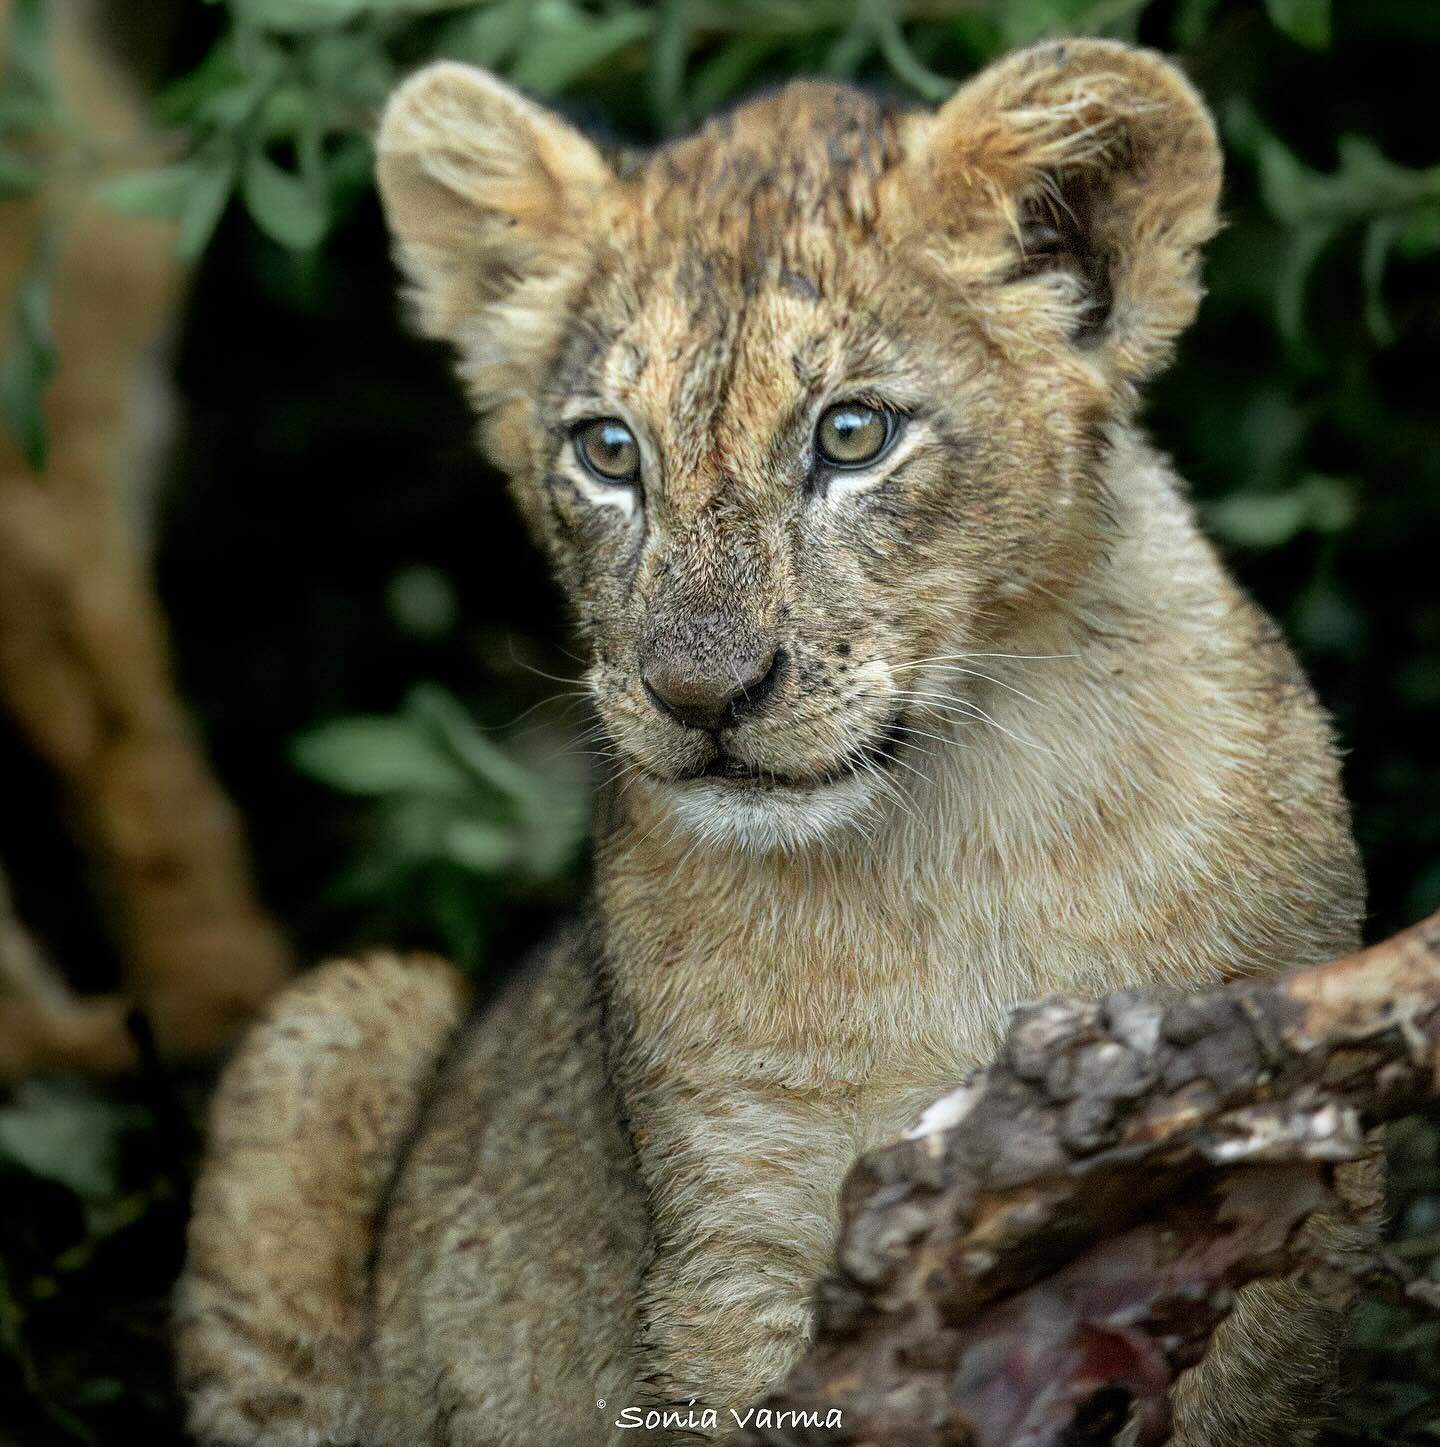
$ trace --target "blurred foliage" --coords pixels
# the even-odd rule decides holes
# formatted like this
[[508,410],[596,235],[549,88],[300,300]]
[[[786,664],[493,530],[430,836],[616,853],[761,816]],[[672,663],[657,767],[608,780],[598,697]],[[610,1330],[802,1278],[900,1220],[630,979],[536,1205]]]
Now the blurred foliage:
[[195,1137],[188,1107],[171,1088],[152,1079],[121,1090],[72,1081],[32,1081],[0,1107],[0,1201],[4,1202],[3,1250],[0,1254],[0,1447],[39,1447],[48,1443],[101,1447],[127,1440],[159,1444],[183,1440],[171,1379],[166,1329],[169,1284],[180,1267]]
[[[589,819],[582,776],[573,770],[568,777],[552,752],[543,769],[528,770],[477,728],[471,714],[449,693],[433,684],[415,688],[399,715],[342,717],[298,736],[291,752],[301,772],[341,792],[379,802],[372,845],[335,887],[339,899],[406,901],[431,917],[442,948],[453,959],[472,964],[484,946],[484,921],[499,903],[498,893],[543,886],[563,875],[577,855]],[[388,930],[400,938],[413,931],[415,920],[390,918]]]
[[[199,271],[177,363],[186,421],[169,470],[157,559],[184,685],[251,829],[264,889],[308,953],[372,942],[445,948],[487,982],[551,923],[576,884],[578,762],[556,710],[576,703],[558,603],[473,438],[441,353],[402,334],[371,182],[369,137],[379,105],[399,75],[441,54],[495,68],[616,141],[643,144],[676,133],[742,92],[802,73],[845,76],[932,102],[999,51],[1046,35],[1104,32],[1177,52],[1215,109],[1228,151],[1227,227],[1207,259],[1208,302],[1150,403],[1151,428],[1191,483],[1210,530],[1247,586],[1280,618],[1336,719],[1372,887],[1372,935],[1440,906],[1440,600],[1433,561],[1440,530],[1440,160],[1431,77],[1440,63],[1440,5],[1423,0],[497,0],[177,0],[179,18],[155,113],[178,137],[174,164],[108,184],[111,205],[174,218]],[[129,1092],[27,1093],[0,1109],[0,1191],[8,1224],[0,1263],[0,1444],[179,1440],[163,1343],[164,1293],[178,1263],[198,1090],[154,1072]],[[1333,1444],[1434,1442],[1440,1434],[1436,1325],[1376,1300],[1361,1314]],[[33,770],[6,773],[0,736],[0,788],[27,834],[0,844],[26,914],[75,972],[95,971],[102,935],[60,880],[76,873]],[[0,98],[0,197],[23,196],[39,177],[27,135],[54,122],[41,0],[13,0],[11,52]],[[1440,1243],[1440,1128],[1419,1120],[1395,1133],[1391,1223],[1397,1251],[1435,1275]],[[34,260],[0,373],[4,420],[40,458],[39,400],[51,369],[44,253]],[[117,31],[148,25],[148,8],[113,4]]]
[[[202,255],[233,198],[240,200],[255,226],[281,246],[305,252],[321,246],[371,188],[370,132],[383,99],[406,69],[441,55],[496,69],[537,95],[591,97],[622,122],[662,136],[675,133],[761,77],[807,72],[886,81],[925,100],[943,100],[959,75],[1004,49],[1055,33],[1111,33],[1134,39],[1148,10],[1171,10],[1166,43],[1181,49],[1202,47],[1228,7],[1215,0],[1156,5],[1143,0],[857,0],[667,0],[652,6],[625,0],[224,0],[225,22],[205,56],[155,98],[157,119],[184,137],[185,156],[171,165],[107,182],[101,194],[124,213],[177,217],[182,255]],[[1305,282],[1325,249],[1350,228],[1362,232],[1366,318],[1377,341],[1395,339],[1381,293],[1388,259],[1429,257],[1440,251],[1440,166],[1415,170],[1396,163],[1366,136],[1341,135],[1334,172],[1316,173],[1260,121],[1245,99],[1236,99],[1225,117],[1232,146],[1255,168],[1266,209],[1288,231],[1275,296],[1279,328],[1291,343],[1300,340]],[[52,116],[41,0],[18,0],[0,134],[48,123]],[[1300,46],[1323,50],[1332,42],[1331,0],[1267,0],[1264,10],[1272,27]],[[13,356],[32,359],[31,409],[52,364],[34,296],[26,292]],[[0,147],[0,177],[9,195],[22,194],[39,179],[24,153]],[[12,426],[32,441],[40,419],[6,394]]]
[[[0,357],[0,417],[35,468],[44,466],[45,440],[39,403],[55,370],[56,360],[49,322],[49,294],[58,242],[53,230],[45,229],[20,284],[12,308],[5,350]],[[30,195],[41,182],[40,167],[24,148],[25,137],[55,124],[57,111],[44,0],[12,0],[3,84],[0,88],[0,204]]]

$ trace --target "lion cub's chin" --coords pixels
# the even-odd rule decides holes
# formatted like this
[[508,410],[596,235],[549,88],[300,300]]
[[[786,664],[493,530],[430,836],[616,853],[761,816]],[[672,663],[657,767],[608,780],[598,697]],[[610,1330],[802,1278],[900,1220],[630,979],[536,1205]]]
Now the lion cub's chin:
[[756,855],[798,852],[845,833],[864,832],[873,821],[878,807],[877,789],[871,776],[855,774],[834,781],[807,786],[756,786],[706,778],[688,780],[665,786],[664,796],[680,828],[706,844]]

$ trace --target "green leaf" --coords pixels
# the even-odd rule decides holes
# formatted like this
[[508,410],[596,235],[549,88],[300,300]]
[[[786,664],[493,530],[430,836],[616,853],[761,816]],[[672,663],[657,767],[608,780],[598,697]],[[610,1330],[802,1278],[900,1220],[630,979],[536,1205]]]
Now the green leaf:
[[1272,215],[1292,226],[1311,221],[1341,222],[1365,219],[1382,212],[1425,208],[1440,200],[1440,167],[1413,170],[1391,162],[1370,140],[1352,134],[1341,137],[1337,145],[1340,164],[1335,171],[1324,175],[1303,165],[1280,139],[1268,131],[1248,107],[1232,107],[1226,129],[1234,146],[1253,155],[1258,166],[1262,198]]
[[[58,365],[50,318],[50,300],[59,248],[58,233],[51,225],[42,231],[16,287],[9,323],[9,341],[0,360],[0,414],[26,461],[36,472],[44,468],[47,448],[42,399]],[[58,111],[52,67],[47,0],[14,0],[9,8],[0,127],[8,134],[37,130],[52,124]],[[38,170],[26,157],[12,152],[0,152],[0,200],[12,200],[36,191],[40,181]]]
[[422,880],[426,922],[438,932],[445,954],[464,969],[474,969],[481,957],[495,911],[494,902],[472,872],[453,865],[443,863],[425,870]]
[[387,612],[400,629],[414,637],[427,639],[440,638],[453,631],[458,618],[458,602],[453,582],[442,570],[428,565],[418,564],[402,568],[390,580],[385,589]]
[[471,776],[426,729],[408,717],[358,716],[316,727],[293,741],[291,748],[292,762],[305,774],[340,791],[365,798],[409,794],[462,797],[472,789]]
[[1274,495],[1236,494],[1218,503],[1207,511],[1207,520],[1216,533],[1230,542],[1254,548],[1273,548],[1290,540],[1301,530],[1304,514],[1303,501],[1292,492]]
[[1010,0],[1002,7],[996,7],[1005,46],[1010,47],[1023,45],[1049,34],[1068,33],[1077,28],[1093,0]]
[[299,85],[310,99],[312,115],[360,134],[369,134],[369,126],[355,127],[355,116],[374,113],[397,81],[397,70],[374,33],[348,31],[311,37],[296,49],[300,63]]
[[1271,214],[1290,225],[1299,225],[1316,210],[1316,183],[1320,178],[1306,168],[1283,143],[1266,131],[1257,137],[1257,158],[1261,196]]
[[219,222],[233,190],[236,165],[228,152],[213,148],[208,156],[113,179],[97,188],[97,195],[126,215],[179,217],[179,252],[186,260],[193,260],[204,250]]
[[165,124],[188,128],[193,132],[235,133],[244,126],[261,100],[270,92],[291,62],[283,45],[260,33],[250,30],[241,35],[232,34],[222,37],[193,72],[176,80],[162,91],[156,101],[156,113]]
[[1331,34],[1331,0],[1266,0],[1266,9],[1272,24],[1297,43],[1308,48],[1319,50],[1329,46]]
[[409,717],[432,732],[476,778],[513,801],[523,802],[533,798],[540,790],[536,779],[480,731],[469,711],[445,689],[432,683],[416,687],[406,699],[406,712]]
[[730,99],[741,89],[757,67],[777,50],[777,42],[767,37],[737,39],[722,47],[693,73],[689,86],[690,105],[694,114],[704,115]]
[[233,155],[226,152],[215,154],[206,162],[199,165],[194,180],[188,189],[180,217],[179,252],[184,259],[194,260],[204,251],[221,219],[234,187],[236,168]]
[[36,1079],[20,1085],[8,1104],[0,1107],[0,1158],[15,1163],[37,1177],[63,1185],[86,1201],[102,1201],[114,1197],[119,1189],[119,1147],[124,1134],[149,1120],[148,1112],[109,1100],[87,1084],[55,1079]]
[[1291,235],[1275,285],[1276,326],[1282,337],[1292,345],[1302,344],[1305,335],[1304,314],[1306,290],[1311,273],[1318,260],[1340,229],[1337,224],[1312,224],[1297,228]]
[[325,235],[329,220],[324,197],[318,193],[318,187],[279,166],[258,147],[247,160],[243,177],[243,193],[246,207],[260,229],[281,245],[300,250],[314,248]]
[[325,171],[331,216],[337,220],[343,217],[349,208],[372,191],[374,176],[374,154],[368,137],[353,136],[344,139],[331,149],[325,160]]
[[402,7],[374,3],[370,0],[232,0],[233,8],[242,19],[254,26],[282,33],[303,33],[340,27],[371,11]]
[[6,89],[0,89],[0,135],[38,131],[53,121],[53,106],[48,98],[29,93],[18,86],[12,77],[7,78]]
[[544,881],[557,877],[573,859],[585,838],[589,816],[586,793],[582,790],[566,792],[550,787],[537,797],[529,811],[522,837],[521,870],[531,880]]
[[1198,45],[1206,35],[1220,7],[1220,0],[1179,0],[1172,25],[1173,44],[1180,49],[1191,49]]
[[1348,479],[1321,474],[1311,474],[1302,480],[1299,489],[1305,500],[1308,525],[1317,533],[1340,534],[1352,527],[1360,511],[1356,485]]
[[515,861],[518,847],[514,832],[495,823],[475,818],[462,818],[454,821],[445,829],[441,842],[441,850],[445,858],[483,876],[501,873]]
[[1338,534],[1352,526],[1358,511],[1355,486],[1345,479],[1313,473],[1288,490],[1275,493],[1235,493],[1206,508],[1206,520],[1218,534],[1233,543],[1260,549],[1277,548],[1303,532]]
[[955,88],[953,81],[936,74],[923,65],[910,49],[887,0],[862,0],[869,12],[881,53],[892,72],[923,99],[937,103],[948,98]]
[[125,214],[137,216],[179,217],[183,213],[192,188],[198,180],[198,170],[192,163],[182,162],[171,165],[121,176],[99,185],[96,192],[100,199]]
[[10,340],[0,361],[0,414],[26,461],[36,472],[43,471],[48,450],[43,411],[43,397],[58,365],[50,314],[54,277],[60,249],[58,232],[52,227],[43,230],[17,288],[10,321]]
[[555,95],[621,52],[648,38],[656,27],[653,14],[640,10],[619,11],[605,18],[594,19],[562,0],[538,0],[531,12],[531,27],[527,42],[510,73],[515,84],[543,96]]
[[248,129],[248,135],[253,150],[275,142],[287,143],[296,141],[302,130],[315,128],[317,118],[317,99],[311,90],[296,79],[273,87],[254,114]]
[[154,101],[155,115],[164,125],[187,126],[204,122],[217,123],[228,110],[225,98],[237,91],[249,89],[254,71],[240,64],[233,36],[225,35],[213,45],[198,65],[160,90]]
[[1407,260],[1415,260],[1440,252],[1440,202],[1417,204],[1400,217],[1395,240],[1395,250]]
[[232,8],[250,24],[282,34],[304,34],[341,27],[367,15],[379,21],[386,17],[417,16],[455,9],[472,4],[475,0],[230,0]]
[[508,62],[518,47],[526,31],[532,0],[505,0],[446,21],[437,31],[433,53],[438,57],[452,58],[491,69],[498,69]]
[[1227,114],[1227,134],[1238,149],[1249,152],[1256,160],[1261,197],[1270,213],[1288,227],[1290,235],[1286,259],[1274,288],[1280,331],[1292,344],[1302,337],[1303,298],[1310,273],[1323,249],[1347,227],[1361,222],[1366,228],[1361,264],[1367,326],[1382,345],[1393,340],[1393,331],[1383,304],[1382,288],[1386,264],[1393,249],[1406,256],[1425,255],[1440,247],[1440,167],[1412,169],[1394,163],[1368,138],[1346,134],[1337,143],[1339,166],[1325,175],[1304,166],[1281,140],[1268,131],[1248,106],[1236,106]]
[[1370,222],[1366,230],[1361,262],[1361,272],[1364,290],[1366,324],[1373,338],[1380,345],[1388,345],[1395,340],[1395,331],[1384,302],[1383,285],[1387,261],[1402,224],[1399,218],[1392,216],[1381,216]]
[[823,66],[825,73],[843,79],[853,79],[876,48],[877,37],[864,7],[857,6],[855,17],[851,24],[824,53]]
[[0,148],[0,202],[19,199],[33,193],[39,185],[39,172],[28,158]]
[[691,0],[665,0],[658,30],[650,47],[649,87],[652,104],[660,130],[664,133],[673,134],[685,128],[691,122],[684,91],[685,69],[691,36]]
[[37,124],[43,124],[54,116],[56,105],[56,91],[51,58],[49,0],[14,0],[10,8],[4,78],[6,90],[26,99],[32,107]]

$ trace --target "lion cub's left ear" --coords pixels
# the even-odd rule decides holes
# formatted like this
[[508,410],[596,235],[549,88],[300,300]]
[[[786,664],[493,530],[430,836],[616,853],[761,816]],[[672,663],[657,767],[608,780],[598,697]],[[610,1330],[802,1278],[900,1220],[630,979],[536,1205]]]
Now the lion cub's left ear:
[[991,299],[1003,323],[1039,306],[1052,313],[1077,346],[1090,349],[1119,377],[1137,382],[1162,366],[1178,333],[1193,319],[1202,293],[1199,278],[1199,249],[1215,233],[1223,164],[1214,124],[1202,99],[1178,68],[1158,54],[1103,40],[1076,40],[1033,47],[998,62],[971,81],[926,122],[911,148],[912,164],[922,168],[922,185],[908,189],[925,200],[931,232],[966,240],[944,251],[1012,291],[1014,313],[1006,319],[1007,296],[997,291]]
[[598,212],[614,175],[594,146],[576,130],[489,73],[454,62],[438,62],[418,72],[396,91],[385,110],[377,140],[377,182],[399,259],[410,280],[420,326],[427,334],[451,341],[461,349],[465,372],[481,402],[507,389],[507,372],[540,354],[553,330],[565,292],[581,271],[589,242],[602,224]]

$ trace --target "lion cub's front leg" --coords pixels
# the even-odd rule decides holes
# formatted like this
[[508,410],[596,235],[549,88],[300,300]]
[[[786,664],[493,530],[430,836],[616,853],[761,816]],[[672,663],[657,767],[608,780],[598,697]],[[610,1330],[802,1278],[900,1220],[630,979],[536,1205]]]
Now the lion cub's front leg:
[[811,1323],[811,1295],[817,1271],[803,1283],[792,1278],[793,1263],[784,1262],[774,1244],[718,1238],[699,1248],[690,1243],[657,1253],[644,1282],[641,1305],[640,1352],[647,1402],[681,1414],[671,1424],[721,1437],[749,1407],[794,1364],[806,1347]]
[[716,1412],[719,1426],[696,1423],[702,1435],[723,1435],[745,1412],[797,1362],[810,1338],[815,1284],[832,1265],[841,1181],[861,1149],[895,1136],[920,1102],[937,1093],[927,1084],[888,1100],[883,1111],[859,1110],[853,1092],[798,1091],[768,1082],[697,1089],[692,1078],[682,1095],[692,1112],[671,1122],[659,1111],[644,1120],[646,1142],[642,1157],[652,1206],[655,1250],[643,1282],[639,1316],[640,1377],[649,1403]]

